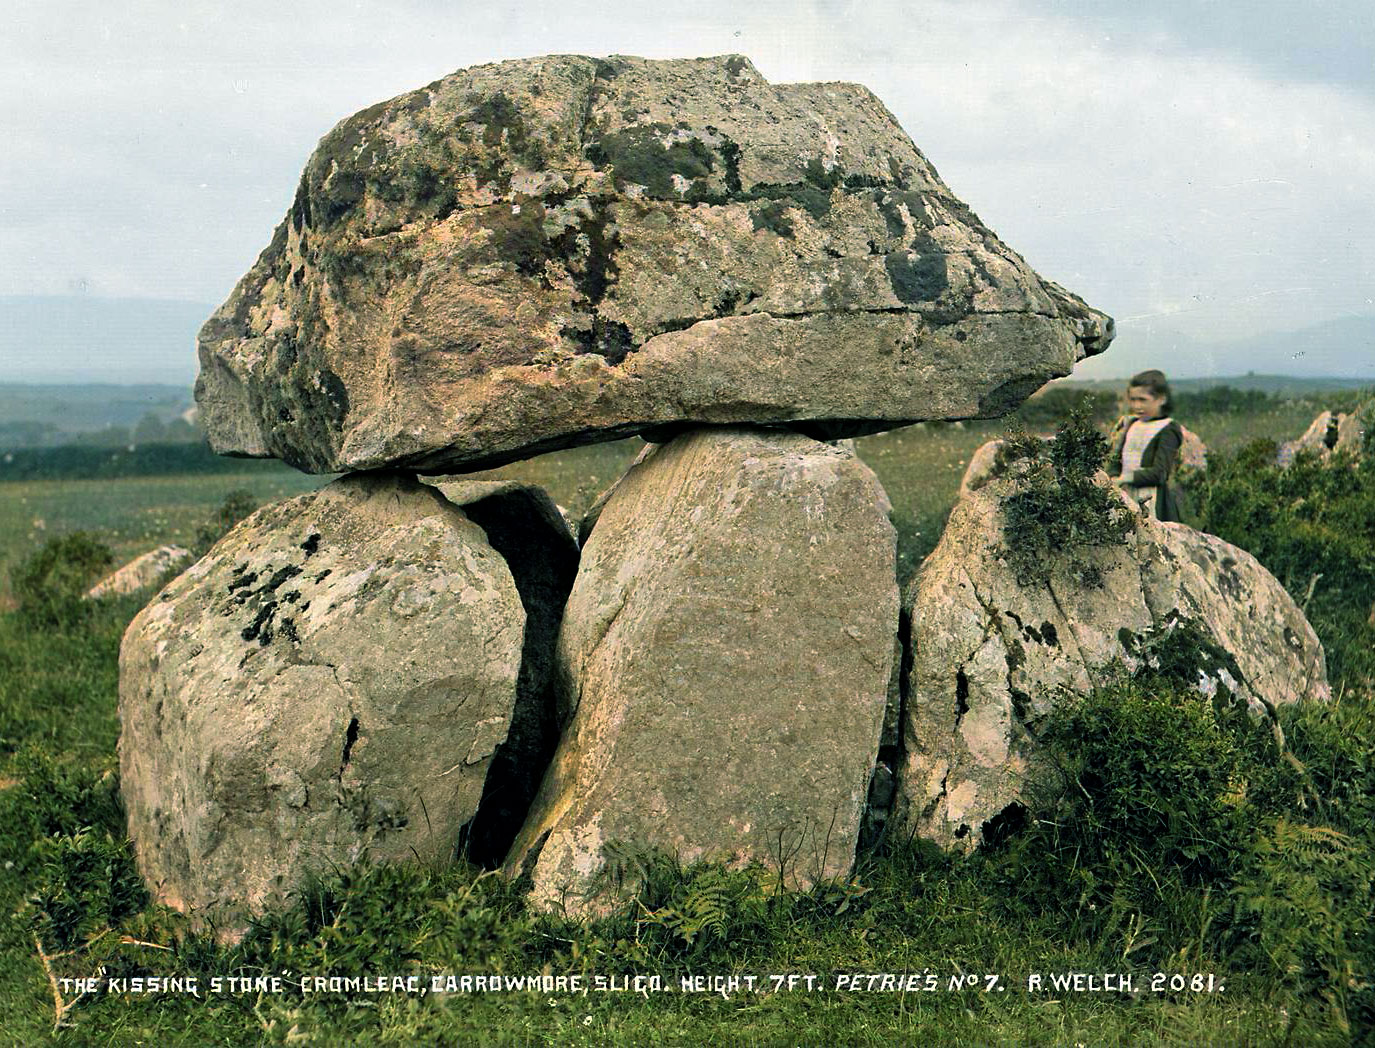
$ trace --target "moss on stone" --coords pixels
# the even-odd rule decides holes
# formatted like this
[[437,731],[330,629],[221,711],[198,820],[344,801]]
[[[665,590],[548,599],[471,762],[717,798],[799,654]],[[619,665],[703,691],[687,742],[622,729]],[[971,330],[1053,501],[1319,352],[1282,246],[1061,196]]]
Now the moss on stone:
[[634,126],[605,136],[585,149],[588,159],[599,167],[612,169],[616,188],[622,192],[627,184],[643,185],[650,196],[661,198],[676,198],[679,194],[673,182],[674,174],[693,182],[705,178],[714,170],[715,158],[713,151],[699,138],[672,141],[666,147],[662,138],[673,130],[661,123]]

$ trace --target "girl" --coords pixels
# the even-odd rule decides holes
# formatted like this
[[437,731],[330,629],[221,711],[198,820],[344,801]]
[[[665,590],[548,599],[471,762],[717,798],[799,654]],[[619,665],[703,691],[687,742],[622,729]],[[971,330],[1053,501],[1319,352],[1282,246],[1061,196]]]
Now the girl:
[[1173,404],[1165,374],[1152,368],[1130,378],[1127,396],[1129,414],[1118,421],[1110,439],[1112,448],[1106,467],[1110,476],[1142,505],[1143,511],[1161,520],[1178,521],[1182,519],[1179,499],[1168,483],[1176,462],[1183,437],[1181,427],[1168,416]]

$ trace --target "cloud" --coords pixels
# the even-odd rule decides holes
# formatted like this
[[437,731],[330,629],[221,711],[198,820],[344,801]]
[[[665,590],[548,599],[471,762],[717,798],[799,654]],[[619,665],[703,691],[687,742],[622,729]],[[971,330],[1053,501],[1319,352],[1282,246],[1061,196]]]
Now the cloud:
[[596,4],[268,3],[254,1],[232,5],[151,3],[124,10],[78,3],[33,6],[0,46],[0,88],[11,101],[0,121],[9,149],[0,163],[0,293],[60,291],[79,273],[104,293],[220,300],[256,255],[289,202],[300,168],[319,136],[344,115],[468,64],[549,52],[677,56],[741,51],[773,80],[854,80],[874,89],[958,193],[1037,268],[1120,318],[1126,339],[1162,325],[1204,339],[1298,326],[1345,312],[1369,311],[1375,256],[1366,231],[1375,227],[1375,98],[1349,79],[1289,78],[1263,25],[1214,41],[1180,12],[1142,16],[1120,3],[1091,13],[1069,2],[896,3],[714,3],[648,11],[642,3]]

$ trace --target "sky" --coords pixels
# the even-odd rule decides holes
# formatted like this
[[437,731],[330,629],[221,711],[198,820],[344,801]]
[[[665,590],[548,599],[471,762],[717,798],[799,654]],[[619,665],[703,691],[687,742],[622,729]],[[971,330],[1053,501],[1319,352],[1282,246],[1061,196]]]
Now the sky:
[[[1369,0],[1218,0],[1016,0],[698,3],[378,2],[374,0],[102,3],[0,0],[0,142],[0,294],[163,299],[218,305],[261,250],[290,203],[302,166],[321,135],[347,114],[468,65],[547,53],[630,54],[656,58],[742,53],[771,81],[859,81],[876,92],[955,192],[1036,269],[1117,318],[1121,346],[1185,371],[1201,345],[1375,314],[1375,11]],[[1076,378],[1120,373],[1128,351],[1082,365]],[[1375,373],[1375,349],[1354,346],[1347,374]]]

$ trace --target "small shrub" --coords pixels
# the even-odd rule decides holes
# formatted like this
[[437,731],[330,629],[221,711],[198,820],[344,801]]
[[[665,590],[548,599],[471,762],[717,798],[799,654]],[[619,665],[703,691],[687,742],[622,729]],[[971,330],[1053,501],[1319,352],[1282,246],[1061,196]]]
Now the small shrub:
[[214,544],[238,523],[253,513],[258,506],[258,501],[251,491],[243,489],[237,489],[227,494],[220,506],[210,518],[197,529],[192,549],[193,554],[198,558],[204,556]]
[[44,942],[63,949],[72,947],[105,928],[111,928],[147,907],[149,898],[133,862],[130,846],[121,833],[118,838],[105,831],[81,830],[76,833],[42,838],[33,846],[41,867],[35,891],[29,899],[36,931]]
[[1369,838],[1354,837],[1326,825],[1311,825],[1282,815],[1266,820],[1251,844],[1248,867],[1239,877],[1233,898],[1228,933],[1232,947],[1255,966],[1297,990],[1318,993],[1345,1024],[1355,1023],[1368,1030],[1375,1019],[1375,989],[1371,966],[1375,959],[1375,863]]
[[272,909],[254,921],[234,960],[247,969],[292,966],[298,971],[330,968],[362,972],[382,966],[399,972],[433,950],[430,942],[438,937],[454,967],[476,968],[490,962],[491,955],[508,949],[527,929],[523,903],[506,878],[457,866],[439,870],[419,863],[361,864],[305,878],[288,907]]
[[1016,417],[1027,426],[1039,428],[1057,425],[1068,415],[1079,412],[1101,426],[1111,423],[1118,413],[1118,394],[1108,390],[1088,390],[1073,387],[1053,386],[1027,399],[1016,412]]
[[6,818],[7,835],[25,849],[35,840],[52,835],[72,834],[91,828],[117,833],[124,832],[124,812],[119,798],[117,777],[110,771],[101,771],[85,765],[61,764],[45,753],[31,746],[16,753],[13,766],[21,781],[8,799],[15,805]]
[[1145,914],[1178,934],[1189,922],[1188,890],[1223,884],[1244,847],[1246,831],[1238,800],[1244,795],[1243,751],[1231,735],[1220,729],[1210,704],[1196,695],[1124,681],[1100,690],[1048,721],[1039,738],[1063,773],[1064,793],[1056,805],[1038,812],[1028,832],[1013,838],[1004,874],[1012,896],[1054,908],[1076,923],[1102,928],[1124,924],[1131,914]]
[[22,561],[12,573],[12,590],[21,614],[35,624],[51,626],[65,626],[86,618],[90,610],[89,602],[83,600],[84,594],[110,567],[113,561],[112,551],[92,533],[76,531],[47,541],[40,549]]
[[1219,385],[1196,391],[1183,391],[1175,394],[1173,412],[1177,417],[1191,418],[1203,415],[1229,415],[1234,416],[1258,414],[1272,409],[1282,402],[1279,396],[1256,389],[1242,390],[1226,385]]
[[1199,527],[1251,553],[1279,580],[1304,610],[1325,648],[1331,679],[1355,686],[1375,681],[1375,626],[1369,621],[1375,609],[1375,457],[1355,463],[1340,453],[1324,463],[1311,454],[1300,454],[1287,469],[1276,466],[1272,441],[1250,443],[1231,459],[1215,457],[1194,497],[1199,508]]
[[1105,438],[1093,426],[1084,412],[1076,411],[1058,427],[1056,437],[1049,445],[1015,427],[1007,439],[1007,454],[1026,463],[1020,490],[1003,501],[1003,547],[998,551],[1005,557],[1022,586],[1048,582],[1054,565],[1063,564],[1082,585],[1101,585],[1101,573],[1089,554],[1093,549],[1119,544],[1134,526],[1134,516],[1113,491],[1095,484],[1093,479],[1108,451]]

